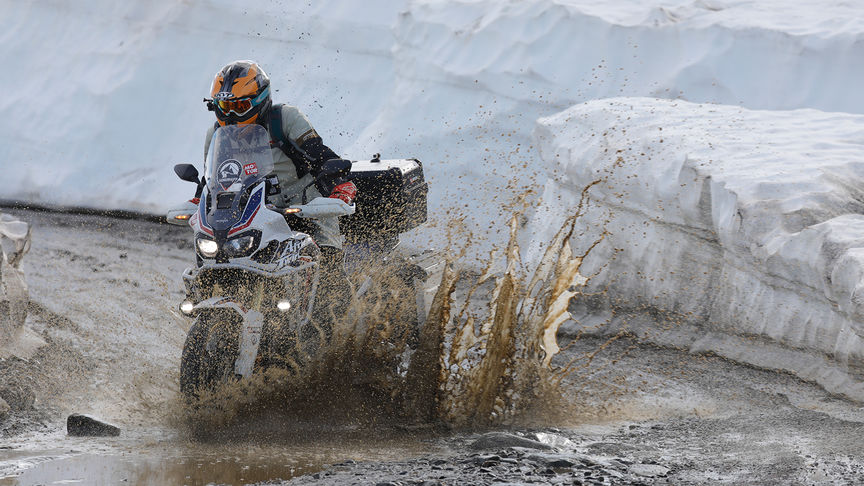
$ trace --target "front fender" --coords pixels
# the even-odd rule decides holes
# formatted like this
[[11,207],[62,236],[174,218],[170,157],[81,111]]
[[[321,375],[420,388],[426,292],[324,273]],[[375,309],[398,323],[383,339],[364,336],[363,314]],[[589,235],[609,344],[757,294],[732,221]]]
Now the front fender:
[[194,305],[192,312],[193,314],[197,314],[207,310],[218,309],[228,309],[237,313],[240,318],[245,318],[247,311],[232,299],[227,297],[212,297],[202,301]]
[[259,348],[263,328],[264,318],[263,314],[256,310],[247,310],[228,297],[213,297],[200,302],[193,307],[193,313],[200,313],[217,309],[227,309],[237,313],[241,320],[241,333],[239,343],[239,353],[235,363],[235,374],[248,378],[252,373]]

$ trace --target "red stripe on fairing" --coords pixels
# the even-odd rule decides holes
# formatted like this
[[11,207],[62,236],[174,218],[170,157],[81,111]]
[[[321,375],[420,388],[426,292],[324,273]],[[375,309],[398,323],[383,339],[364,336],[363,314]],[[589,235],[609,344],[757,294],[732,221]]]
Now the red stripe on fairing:
[[236,227],[229,231],[228,235],[230,236],[231,235],[248,227],[252,222],[260,209],[260,203],[259,205],[255,210],[248,220],[244,225]]
[[211,236],[212,236],[214,235],[213,230],[203,224],[206,220],[203,216],[203,210],[199,208],[200,214],[199,212],[198,224],[202,231]]
[[211,228],[205,225],[207,224],[206,217],[204,213],[204,208],[205,202],[204,200],[200,200],[198,209],[198,213],[199,217],[197,222],[199,227],[207,234],[213,236],[214,234]]

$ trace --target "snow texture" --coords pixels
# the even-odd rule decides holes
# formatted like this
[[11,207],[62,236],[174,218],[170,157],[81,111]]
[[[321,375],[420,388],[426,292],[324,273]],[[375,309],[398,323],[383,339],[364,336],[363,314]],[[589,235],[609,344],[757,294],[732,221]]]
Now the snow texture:
[[[610,231],[593,263],[609,265],[586,270],[582,273],[600,272],[590,283],[595,290],[608,289],[617,306],[626,309],[656,309],[673,313],[658,320],[668,326],[660,332],[656,322],[640,322],[646,313],[627,323],[613,321],[608,331],[626,328],[699,351],[714,351],[744,362],[791,371],[832,391],[864,399],[864,385],[857,379],[864,370],[864,185],[864,116],[811,110],[759,111],[736,107],[642,98],[617,98],[592,101],[540,121],[536,133],[543,157],[563,176],[547,183],[542,196],[547,205],[536,212],[530,225],[535,255],[557,220],[563,220],[560,207],[575,207],[584,186],[595,180],[604,180],[592,188],[593,204],[582,230],[589,234]],[[590,320],[571,327],[571,332],[597,325]]]
[[[0,199],[162,213],[191,194],[191,188],[173,176],[172,164],[202,161],[204,132],[214,119],[201,102],[220,66],[235,59],[256,59],[271,76],[276,101],[299,105],[335,151],[354,160],[379,152],[386,158],[419,157],[426,165],[433,222],[463,213],[477,249],[485,249],[507,237],[496,233],[508,211],[502,208],[522,186],[542,189],[546,206],[534,212],[527,229],[538,232],[529,259],[554,221],[569,210],[580,187],[621,156],[624,162],[596,192],[593,229],[610,215],[606,255],[615,259],[592,283],[609,286],[621,302],[681,313],[685,322],[656,339],[722,353],[749,363],[786,368],[844,394],[864,398],[860,380],[863,246],[861,179],[864,59],[864,6],[850,1],[720,0],[519,0],[395,0],[252,3],[189,0],[58,2],[0,0],[0,61],[6,66],[0,108],[8,115],[0,119]],[[429,241],[434,224],[416,241]]]

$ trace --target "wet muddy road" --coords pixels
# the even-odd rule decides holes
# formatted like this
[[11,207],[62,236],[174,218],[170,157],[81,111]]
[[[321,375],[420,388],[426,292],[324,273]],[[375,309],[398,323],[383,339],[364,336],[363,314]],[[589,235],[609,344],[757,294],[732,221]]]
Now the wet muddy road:
[[[22,398],[0,425],[0,485],[49,484],[288,484],[498,484],[502,483],[673,484],[813,484],[860,483],[864,478],[864,412],[861,405],[831,396],[815,386],[783,374],[741,366],[721,359],[644,345],[624,337],[610,344],[597,338],[574,340],[555,361],[577,360],[581,365],[559,389],[566,400],[518,424],[489,431],[454,431],[397,427],[385,422],[362,423],[349,416],[331,416],[318,420],[297,420],[274,409],[262,411],[206,441],[191,441],[182,420],[177,386],[180,351],[190,322],[175,310],[183,294],[179,273],[192,262],[191,238],[186,229],[138,221],[9,210],[14,215],[33,224],[33,248],[23,261],[32,302],[27,324],[49,343],[29,360],[8,359],[0,362],[0,391],[14,388]],[[123,433],[115,438],[73,438],[65,435],[64,418],[72,412],[90,413],[120,426]]]

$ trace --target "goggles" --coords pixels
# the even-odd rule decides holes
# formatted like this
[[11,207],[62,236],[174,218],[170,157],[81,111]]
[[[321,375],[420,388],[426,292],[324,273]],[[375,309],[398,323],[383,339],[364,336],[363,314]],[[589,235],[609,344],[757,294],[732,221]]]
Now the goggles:
[[237,98],[228,100],[215,100],[214,103],[217,109],[219,109],[223,114],[227,115],[230,113],[240,116],[246,115],[248,113],[266,99],[269,94],[269,87],[268,87],[254,98],[252,97]]
[[250,111],[253,107],[252,101],[251,97],[231,100],[218,100],[215,102],[218,109],[225,114],[233,113],[240,116],[244,115]]

